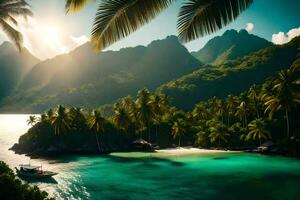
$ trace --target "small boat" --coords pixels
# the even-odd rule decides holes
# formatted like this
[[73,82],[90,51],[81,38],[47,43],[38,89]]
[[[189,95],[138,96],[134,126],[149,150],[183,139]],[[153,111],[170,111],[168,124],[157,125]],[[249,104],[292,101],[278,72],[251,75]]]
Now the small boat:
[[49,171],[46,171],[42,170],[42,166],[36,166],[29,164],[21,164],[18,169],[16,166],[16,171],[17,175],[32,178],[51,178],[53,176],[57,175],[57,173]]

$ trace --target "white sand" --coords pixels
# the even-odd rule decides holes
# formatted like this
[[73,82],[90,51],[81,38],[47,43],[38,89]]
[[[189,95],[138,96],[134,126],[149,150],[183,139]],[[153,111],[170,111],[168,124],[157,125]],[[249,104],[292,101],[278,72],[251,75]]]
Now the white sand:
[[177,147],[179,148],[174,148],[158,150],[156,152],[158,153],[172,155],[181,155],[196,154],[213,153],[227,153],[238,152],[236,151],[231,151],[221,150],[217,150],[203,149],[191,147]]

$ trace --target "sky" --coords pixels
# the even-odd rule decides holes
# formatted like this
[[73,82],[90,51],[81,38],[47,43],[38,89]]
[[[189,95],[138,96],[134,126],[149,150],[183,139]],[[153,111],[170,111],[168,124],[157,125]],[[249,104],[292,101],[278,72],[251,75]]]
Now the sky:
[[[89,39],[94,17],[97,9],[97,3],[92,3],[79,13],[66,15],[64,9],[65,0],[27,0],[31,6],[34,13],[34,17],[27,20],[19,19],[19,24],[18,28],[22,33],[24,37],[24,46],[34,55],[42,60],[50,58],[60,54],[67,53],[77,47],[88,41]],[[254,0],[254,3],[233,22],[228,26],[213,34],[198,39],[189,43],[184,44],[189,51],[196,51],[200,49],[212,38],[216,36],[221,35],[228,29],[246,29],[249,33],[257,35],[271,41],[276,44],[283,44],[289,41],[294,37],[300,34],[300,0]],[[152,40],[163,39],[170,35],[177,35],[176,27],[178,11],[183,0],[177,0],[174,4],[159,15],[151,22],[128,37],[114,44],[105,50],[116,50],[126,47],[131,47],[139,45],[148,45]],[[0,30],[0,43],[8,39]]]

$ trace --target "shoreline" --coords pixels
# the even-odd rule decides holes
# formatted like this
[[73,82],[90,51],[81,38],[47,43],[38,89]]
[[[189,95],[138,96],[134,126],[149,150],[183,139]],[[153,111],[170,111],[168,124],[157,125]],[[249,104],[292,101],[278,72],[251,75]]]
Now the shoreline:
[[141,150],[135,150],[130,148],[110,149],[103,149],[99,152],[98,150],[77,149],[61,150],[57,149],[53,151],[44,150],[40,151],[40,149],[36,151],[31,151],[23,149],[19,149],[18,146],[14,146],[8,149],[12,151],[16,154],[25,155],[31,158],[48,158],[59,155],[63,155],[86,156],[97,156],[108,155],[116,153],[150,153],[157,154],[165,156],[172,156],[197,155],[206,154],[229,153],[246,153],[266,155],[272,156],[293,157],[300,158],[300,153],[280,151],[275,152],[269,151],[258,151],[256,148],[252,149],[211,149],[199,148],[191,146],[175,147],[164,148],[160,149],[146,150],[145,151]]
[[225,150],[207,149],[192,147],[177,147],[175,148],[169,148],[157,150],[155,152],[162,154],[169,155],[191,155],[215,153],[242,153],[243,151]]

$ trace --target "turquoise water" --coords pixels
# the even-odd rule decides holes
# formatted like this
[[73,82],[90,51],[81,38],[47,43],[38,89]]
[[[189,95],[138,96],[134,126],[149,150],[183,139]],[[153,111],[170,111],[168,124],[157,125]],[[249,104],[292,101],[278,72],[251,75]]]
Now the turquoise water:
[[[143,199],[163,200],[180,199],[184,200],[195,199],[228,199],[261,200],[276,199],[300,200],[300,160],[295,158],[273,157],[254,154],[238,153],[225,153],[182,156],[172,156],[164,154],[130,153],[116,153],[111,155],[98,157],[94,156],[68,156],[60,157],[50,160],[34,159],[30,163],[43,164],[44,168],[59,172],[59,175],[55,177],[55,181],[47,183],[34,183],[58,199],[126,199],[130,200]],[[0,115],[0,159],[7,162],[13,167],[22,162],[28,162],[28,157],[17,155],[7,150],[28,127],[25,123],[27,116],[14,116]]]

